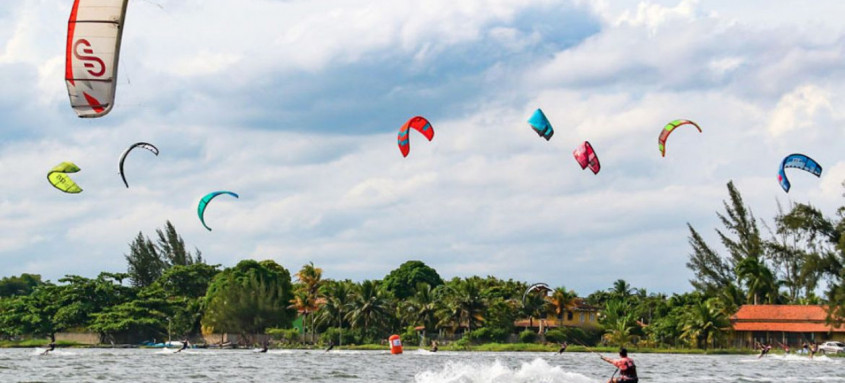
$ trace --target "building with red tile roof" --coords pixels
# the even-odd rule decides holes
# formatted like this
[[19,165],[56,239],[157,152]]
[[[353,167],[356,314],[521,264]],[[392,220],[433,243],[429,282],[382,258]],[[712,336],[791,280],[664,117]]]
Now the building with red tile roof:
[[732,328],[735,334],[735,346],[742,347],[752,347],[757,343],[769,343],[777,346],[778,342],[797,348],[806,342],[822,342],[828,340],[845,340],[845,325],[836,326],[827,322],[827,306],[813,305],[743,305],[731,318]]

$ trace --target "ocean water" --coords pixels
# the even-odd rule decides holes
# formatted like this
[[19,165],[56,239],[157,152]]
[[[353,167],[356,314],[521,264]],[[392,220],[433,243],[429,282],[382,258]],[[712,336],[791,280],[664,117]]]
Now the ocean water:
[[[589,353],[528,353],[446,352],[409,351],[401,355],[392,355],[385,351],[307,351],[271,350],[264,354],[249,350],[214,350],[192,349],[179,353],[166,349],[59,349],[47,355],[39,355],[44,349],[0,349],[0,382],[309,382],[401,382],[500,383],[511,382],[586,383],[605,382],[615,373],[615,368]],[[772,355],[759,359],[754,355],[723,356],[645,354],[631,353],[637,364],[641,382],[756,382],[845,382],[845,358],[789,356]]]

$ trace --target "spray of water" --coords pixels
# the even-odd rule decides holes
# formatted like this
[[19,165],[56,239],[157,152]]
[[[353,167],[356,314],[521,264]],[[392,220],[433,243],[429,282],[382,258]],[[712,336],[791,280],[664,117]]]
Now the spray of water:
[[577,373],[567,372],[560,367],[553,367],[544,360],[539,358],[523,364],[518,368],[511,369],[497,360],[492,364],[472,364],[457,362],[448,362],[441,371],[426,371],[415,375],[415,383],[494,383],[504,382],[513,383],[534,383],[538,382],[551,383],[596,383],[593,379]]

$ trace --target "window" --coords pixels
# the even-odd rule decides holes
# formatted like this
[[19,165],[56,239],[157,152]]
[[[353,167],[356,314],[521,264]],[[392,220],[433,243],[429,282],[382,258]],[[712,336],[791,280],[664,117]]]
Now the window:
[[584,323],[585,321],[585,317],[584,313],[580,313],[579,318],[580,316],[580,323]]
[[590,313],[589,318],[590,322],[594,322],[595,320],[595,313]]
[[567,320],[571,321],[572,319],[573,321],[573,312],[571,311],[567,311]]

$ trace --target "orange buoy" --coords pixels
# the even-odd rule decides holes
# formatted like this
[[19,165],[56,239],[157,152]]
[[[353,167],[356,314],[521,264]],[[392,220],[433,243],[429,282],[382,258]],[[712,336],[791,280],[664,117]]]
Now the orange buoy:
[[391,354],[402,354],[403,350],[403,349],[400,336],[394,334],[389,337],[390,350]]

